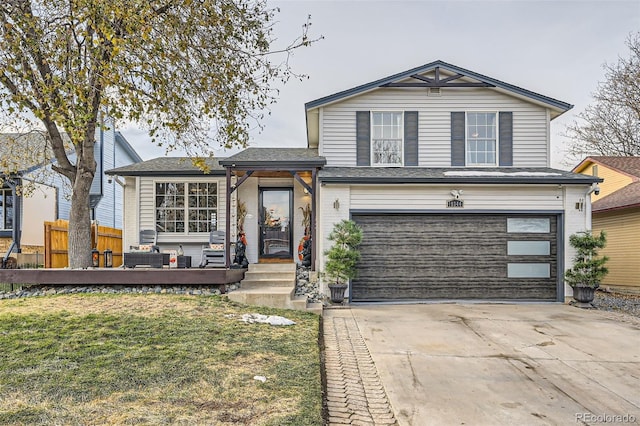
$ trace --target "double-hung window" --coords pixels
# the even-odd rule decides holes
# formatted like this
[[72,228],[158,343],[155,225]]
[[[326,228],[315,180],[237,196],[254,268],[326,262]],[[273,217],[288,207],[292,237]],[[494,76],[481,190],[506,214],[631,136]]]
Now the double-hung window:
[[371,112],[371,164],[374,166],[403,166],[403,112]]
[[155,182],[155,214],[156,230],[160,232],[175,233],[207,232],[217,229],[218,201],[218,188],[216,182]]
[[13,195],[11,189],[0,189],[0,230],[11,230],[13,227]]
[[494,112],[467,112],[466,117],[466,165],[480,165],[493,166],[497,164],[497,114]]

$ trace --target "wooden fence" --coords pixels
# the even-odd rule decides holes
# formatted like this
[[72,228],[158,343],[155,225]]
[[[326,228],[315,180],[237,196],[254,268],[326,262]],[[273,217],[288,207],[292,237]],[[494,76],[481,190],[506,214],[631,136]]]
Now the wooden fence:
[[[68,256],[68,220],[57,220],[53,222],[45,222],[44,226],[45,244],[45,268],[63,268],[68,267],[69,263]],[[122,245],[122,230],[108,227],[92,225],[92,242],[91,247],[96,248],[100,253],[100,267],[104,267],[104,251],[108,249],[112,250],[113,256],[113,267],[117,267],[123,264]]]

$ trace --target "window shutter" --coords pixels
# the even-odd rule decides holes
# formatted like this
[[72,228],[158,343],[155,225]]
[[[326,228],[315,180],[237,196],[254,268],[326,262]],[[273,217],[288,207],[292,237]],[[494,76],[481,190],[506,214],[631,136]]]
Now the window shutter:
[[465,112],[451,112],[451,166],[465,166],[466,162],[465,161]]
[[408,111],[404,113],[404,166],[418,166],[418,111]]
[[499,112],[499,166],[513,166],[513,112]]
[[356,164],[359,166],[370,166],[370,160],[371,156],[370,149],[371,142],[370,141],[370,111],[356,111]]

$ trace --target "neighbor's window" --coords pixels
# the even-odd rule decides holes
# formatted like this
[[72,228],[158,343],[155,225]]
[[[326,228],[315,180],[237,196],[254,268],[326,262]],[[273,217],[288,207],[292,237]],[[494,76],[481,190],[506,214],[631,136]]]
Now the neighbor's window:
[[403,145],[403,112],[372,112],[371,120],[372,126],[371,149],[372,161],[372,165],[377,166],[401,166],[403,155],[402,149]]
[[217,206],[218,196],[216,182],[193,182],[189,183],[167,182],[156,182],[155,187],[155,207],[156,229],[159,232],[181,233],[188,232],[206,232],[217,229]]
[[11,230],[13,227],[13,200],[12,191],[9,189],[0,189],[0,229],[7,230]]
[[496,113],[478,112],[468,112],[466,116],[467,120],[466,125],[466,135],[467,139],[466,144],[466,165],[496,165],[497,159],[496,151],[497,119]]

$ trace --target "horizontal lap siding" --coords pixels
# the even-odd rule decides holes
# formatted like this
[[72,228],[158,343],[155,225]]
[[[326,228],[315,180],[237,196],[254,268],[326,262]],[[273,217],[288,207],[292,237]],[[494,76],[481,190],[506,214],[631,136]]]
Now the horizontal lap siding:
[[[219,229],[224,229],[226,222],[226,209],[225,205],[226,191],[226,178],[219,177],[199,178],[162,178],[142,177],[140,180],[139,202],[140,216],[140,229],[155,229],[155,207],[154,203],[155,191],[155,182],[207,182],[213,180],[218,183],[218,213],[217,217]],[[204,242],[208,241],[208,234],[200,233],[189,234],[183,233],[159,233],[158,238],[159,242],[187,243],[190,242]]]
[[450,193],[451,189],[464,190],[461,198],[464,202],[464,209],[448,209],[454,212],[473,209],[510,210],[563,210],[563,200],[562,191],[555,186],[530,188],[526,186],[503,187],[505,186],[471,186],[450,184],[441,186],[423,186],[405,185],[378,187],[373,185],[367,186],[353,186],[351,192],[351,209],[356,210],[384,209],[399,210],[437,210],[446,208],[446,202],[452,198]]
[[424,90],[381,89],[371,93],[349,99],[323,108],[322,137],[322,153],[327,159],[327,164],[333,166],[356,166],[355,111],[388,110],[418,111],[419,123],[419,167],[450,167],[450,112],[455,111],[513,111],[513,132],[514,167],[546,167],[548,154],[546,109],[488,89],[461,89],[443,88],[441,96],[428,96]]
[[[352,281],[352,300],[357,301],[410,300],[421,299],[486,299],[555,300],[557,271],[556,232],[555,216],[550,216],[553,223],[550,235],[539,236],[506,234],[506,216],[496,215],[385,215],[355,215],[354,219],[363,227],[363,241],[360,248],[362,257],[359,263],[359,276]],[[532,257],[506,256],[507,239],[524,239],[551,239],[553,250],[551,256]],[[551,279],[519,279],[507,278],[507,262],[521,262],[543,261],[551,263]]]
[[609,273],[601,283],[606,286],[632,286],[640,290],[640,209],[626,209],[618,212],[600,213],[593,214],[593,233],[598,233],[603,229],[607,235],[607,246],[600,252],[610,258],[608,263]]

